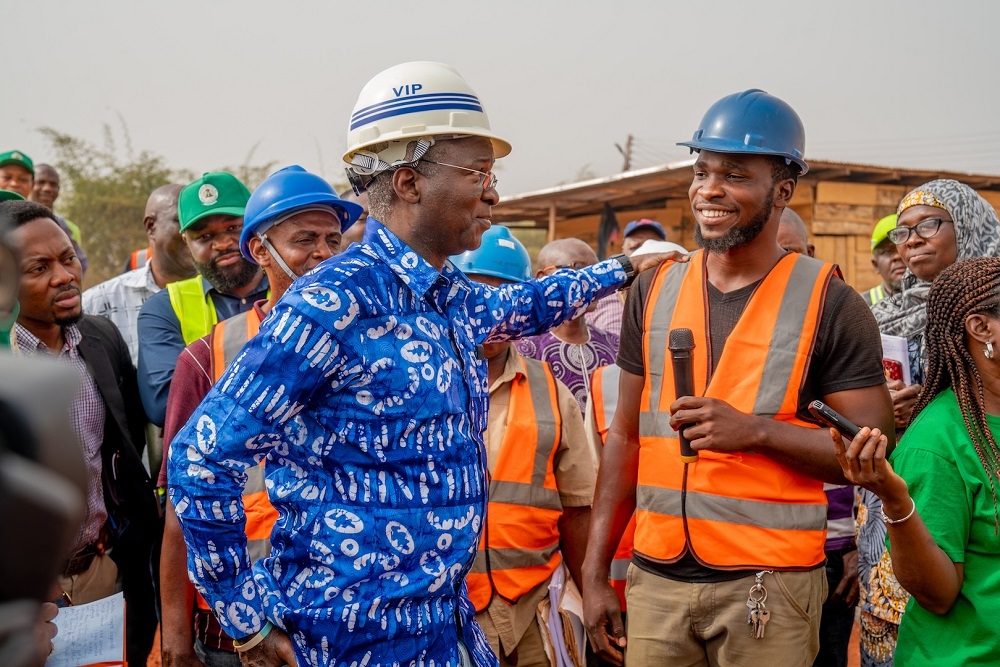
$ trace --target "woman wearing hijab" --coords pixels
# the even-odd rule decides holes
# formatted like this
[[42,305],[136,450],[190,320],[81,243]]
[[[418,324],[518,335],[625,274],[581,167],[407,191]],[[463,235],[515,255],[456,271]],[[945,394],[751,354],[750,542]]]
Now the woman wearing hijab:
[[[970,187],[954,180],[940,179],[925,184],[905,195],[898,208],[897,226],[888,233],[907,267],[898,292],[872,307],[881,333],[904,337],[908,340],[912,386],[891,385],[898,437],[906,427],[923,382],[927,359],[924,336],[927,323],[927,300],[933,281],[946,269],[959,260],[1000,255],[1000,222],[993,208]],[[861,658],[863,667],[884,667],[892,664],[899,624],[909,596],[893,575],[889,555],[885,549],[886,525],[882,519],[882,504],[876,494],[863,488],[859,494],[858,523]]]
[[1000,513],[996,480],[1000,471],[1000,258],[992,257],[960,261],[944,271],[929,291],[925,347],[927,351],[926,384],[914,409],[914,418],[888,464],[886,438],[876,429],[863,428],[846,450],[843,440],[833,430],[835,451],[847,478],[879,495],[883,503],[883,518],[887,522],[892,564],[901,584],[913,594],[901,623],[895,655],[896,667],[915,665],[996,665],[1000,639]]

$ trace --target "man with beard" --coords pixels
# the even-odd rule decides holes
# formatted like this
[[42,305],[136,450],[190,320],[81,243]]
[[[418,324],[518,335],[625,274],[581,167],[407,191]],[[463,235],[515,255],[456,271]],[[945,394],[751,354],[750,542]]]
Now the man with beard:
[[57,225],[49,209],[35,202],[7,201],[0,204],[0,215],[7,215],[17,227],[10,235],[21,254],[20,310],[14,330],[20,354],[54,357],[76,369],[80,379],[80,387],[71,405],[71,420],[82,450],[87,478],[86,514],[57,583],[74,604],[86,603],[125,591],[128,658],[130,664],[144,664],[153,642],[156,622],[152,584],[148,565],[149,551],[158,521],[153,488],[139,458],[144,442],[145,417],[137,396],[136,377],[126,344],[113,324],[104,318],[82,314],[81,302],[82,267],[68,235]]
[[234,175],[221,172],[210,172],[184,187],[179,194],[178,213],[180,229],[199,274],[189,279],[172,283],[146,301],[138,316],[139,355],[138,370],[140,395],[150,422],[163,427],[170,383],[178,356],[188,344],[208,334],[216,323],[253,308],[255,302],[267,298],[269,284],[260,267],[244,258],[240,253],[239,240],[243,225],[243,214],[251,192]]
[[[822,482],[844,483],[828,435],[807,412],[809,402],[819,398],[856,423],[875,423],[891,434],[893,413],[882,370],[877,326],[862,298],[841,280],[837,267],[784,249],[777,242],[779,221],[794,192],[798,176],[806,171],[803,124],[789,104],[760,90],[752,90],[725,97],[710,108],[688,146],[698,155],[689,192],[700,250],[686,263],[670,263],[639,278],[629,294],[618,361],[621,376],[616,413],[604,447],[583,575],[585,617],[590,640],[605,660],[622,665],[622,648],[630,664],[739,664],[800,665],[812,663],[818,652],[820,608],[827,593],[824,549],[827,507]],[[634,511],[636,516],[634,552],[627,577],[628,638],[621,624],[618,597],[607,580],[616,546]],[[694,391],[678,397],[668,345],[690,349]],[[681,438],[689,441],[695,456],[680,457]]]
[[[188,546],[188,570],[247,665],[498,665],[479,625],[463,582],[476,561],[489,489],[484,441],[489,397],[488,372],[481,345],[538,333],[580,314],[591,302],[619,288],[635,273],[668,257],[612,258],[579,271],[563,270],[543,278],[497,288],[470,282],[448,257],[479,247],[499,197],[493,163],[512,148],[492,131],[478,96],[454,68],[439,62],[404,63],[377,74],[361,91],[348,131],[346,160],[352,184],[369,192],[370,214],[363,239],[294,282],[171,443],[168,490]],[[253,563],[248,550],[244,502],[248,467],[266,459],[268,496],[277,511],[269,557]],[[510,484],[510,500],[536,497],[528,485]]]

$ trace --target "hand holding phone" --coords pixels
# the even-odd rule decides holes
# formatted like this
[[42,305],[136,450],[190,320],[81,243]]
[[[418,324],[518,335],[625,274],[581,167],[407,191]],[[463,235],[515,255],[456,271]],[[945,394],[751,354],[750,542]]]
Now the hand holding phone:
[[820,421],[827,425],[837,429],[842,435],[851,440],[855,437],[860,430],[860,428],[818,399],[814,400],[808,406],[809,412]]

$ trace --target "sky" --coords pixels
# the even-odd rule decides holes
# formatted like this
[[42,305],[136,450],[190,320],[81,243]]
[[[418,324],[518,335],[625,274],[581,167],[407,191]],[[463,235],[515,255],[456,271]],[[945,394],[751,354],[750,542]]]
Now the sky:
[[834,2],[618,0],[611,2],[558,0],[479,3],[444,0],[349,2],[334,1],[190,0],[156,3],[117,0],[22,2],[0,0],[7,66],[0,75],[0,150],[19,149],[43,163],[52,153],[38,128],[47,126],[100,145],[107,125],[122,148],[125,127],[133,149],[163,155],[170,167],[200,172],[245,162],[300,165],[341,182],[348,119],[363,85],[382,69],[410,60],[435,60],[454,65],[480,97],[495,132],[511,142],[513,153],[496,164],[502,197],[621,171],[624,159],[616,147],[633,135],[633,169],[688,157],[675,143],[689,139],[707,108],[723,95],[759,87],[791,103],[805,123],[807,158],[1000,175],[1000,54],[994,33],[1000,22],[1000,1],[838,0]]

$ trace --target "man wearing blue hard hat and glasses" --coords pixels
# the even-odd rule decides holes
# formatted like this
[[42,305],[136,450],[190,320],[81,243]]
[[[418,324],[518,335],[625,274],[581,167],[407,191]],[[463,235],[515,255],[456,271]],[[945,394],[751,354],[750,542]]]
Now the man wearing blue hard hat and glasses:
[[[493,161],[509,153],[511,146],[492,131],[479,98],[456,70],[442,63],[412,62],[384,70],[364,86],[349,123],[347,161],[355,187],[368,190],[370,214],[363,239],[294,283],[176,438],[171,454],[169,491],[189,549],[189,571],[248,665],[498,665],[473,612],[464,581],[474,562],[484,523],[488,489],[483,434],[487,426],[488,383],[481,345],[540,332],[580,314],[593,301],[621,287],[635,272],[623,255],[578,271],[562,271],[538,280],[497,288],[470,282],[447,258],[478,247],[499,197]],[[266,458],[269,497],[278,511],[269,557],[252,564],[247,551],[241,495],[247,468]],[[642,258],[638,270],[666,258]]]
[[[697,155],[689,193],[699,250],[686,264],[668,263],[636,280],[626,303],[618,365],[622,369],[617,410],[604,448],[583,575],[585,618],[590,639],[603,658],[615,664],[646,665],[811,665],[819,649],[820,609],[827,592],[824,549],[827,507],[822,482],[845,483],[827,433],[809,414],[807,404],[819,398],[856,423],[878,424],[891,434],[893,412],[881,367],[879,332],[862,298],[842,280],[836,266],[781,249],[776,240],[781,214],[793,196],[798,176],[805,173],[803,124],[786,102],[757,89],[723,97],[710,108],[687,146]],[[610,562],[633,511],[637,522],[627,588],[628,628],[622,627],[618,597],[608,582]],[[669,347],[690,352],[692,395],[678,397]],[[682,437],[689,441],[694,453],[681,457]]]

